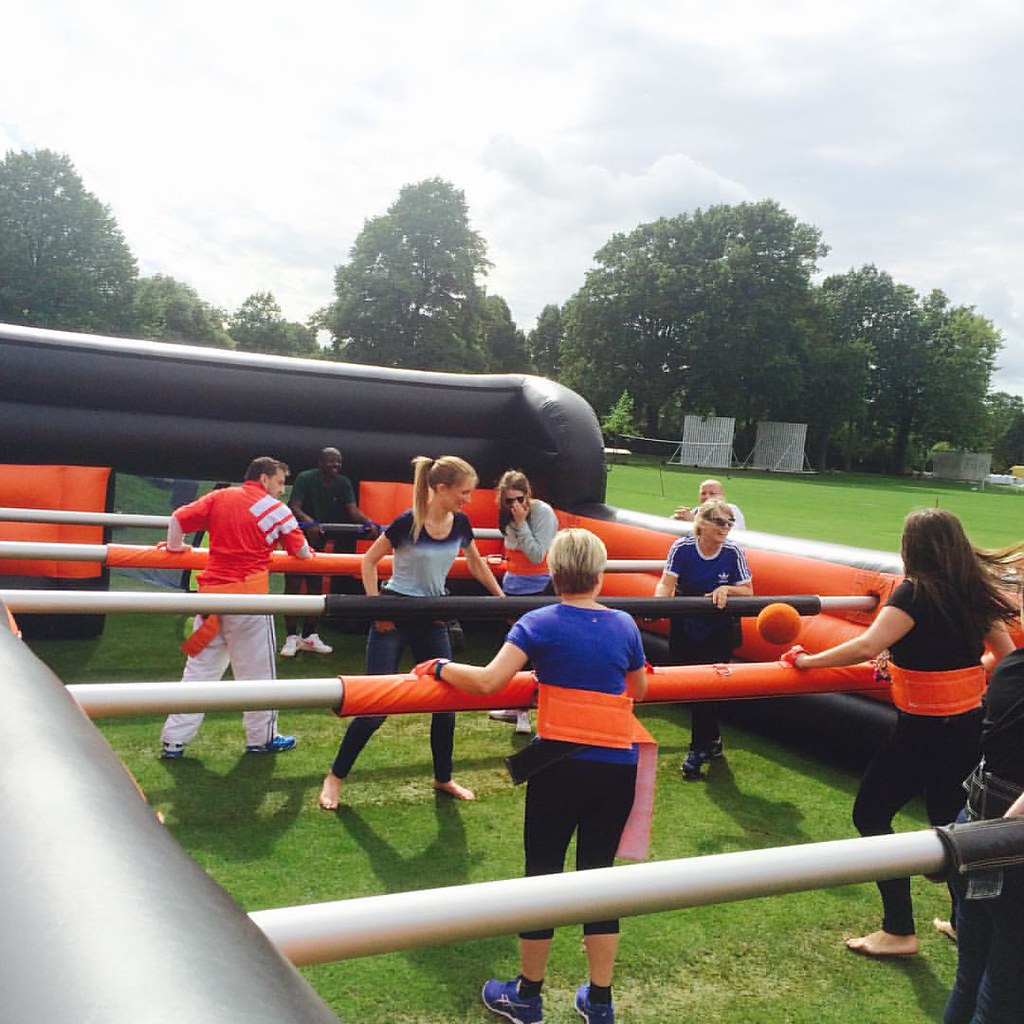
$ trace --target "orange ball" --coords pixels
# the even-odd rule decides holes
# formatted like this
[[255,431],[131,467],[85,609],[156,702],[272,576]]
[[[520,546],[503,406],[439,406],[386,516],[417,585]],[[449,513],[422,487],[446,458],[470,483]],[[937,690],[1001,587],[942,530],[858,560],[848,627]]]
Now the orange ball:
[[799,634],[801,627],[801,619],[799,613],[791,605],[783,603],[773,603],[764,607],[757,617],[757,628],[760,635],[766,642],[776,645],[783,645],[792,643]]

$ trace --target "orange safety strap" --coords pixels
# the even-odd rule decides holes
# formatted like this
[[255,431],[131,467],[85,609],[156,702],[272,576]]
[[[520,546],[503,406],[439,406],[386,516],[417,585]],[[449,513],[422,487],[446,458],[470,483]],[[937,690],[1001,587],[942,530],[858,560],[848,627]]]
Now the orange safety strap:
[[542,739],[552,739],[618,749],[625,749],[638,744],[638,760],[633,807],[620,838],[617,855],[625,859],[642,860],[648,854],[655,796],[657,743],[633,713],[633,700],[625,694],[619,695],[541,684],[538,691],[538,733]]
[[20,630],[12,613],[4,606],[0,605],[3,609],[5,613],[8,627],[13,635],[20,638],[21,634]]
[[538,564],[534,563],[521,551],[517,549],[507,549],[506,553],[507,565],[507,571],[517,575],[549,575],[550,571],[547,564],[546,557]]
[[538,735],[543,739],[551,739],[617,749],[629,749],[633,743],[634,721],[632,699],[624,694],[616,695],[594,691],[541,684],[539,688],[538,705]]
[[980,707],[986,686],[986,673],[981,665],[951,671],[917,671],[903,669],[889,661],[887,668],[892,680],[892,691],[893,701],[897,708],[911,714],[939,717],[961,714]]
[[[251,575],[240,581],[212,585],[199,583],[199,592],[204,593],[265,594],[269,592],[269,572],[263,571]],[[191,658],[204,650],[218,633],[220,628],[219,618],[215,613],[204,617],[200,626],[194,630],[190,637],[180,645],[181,650]]]

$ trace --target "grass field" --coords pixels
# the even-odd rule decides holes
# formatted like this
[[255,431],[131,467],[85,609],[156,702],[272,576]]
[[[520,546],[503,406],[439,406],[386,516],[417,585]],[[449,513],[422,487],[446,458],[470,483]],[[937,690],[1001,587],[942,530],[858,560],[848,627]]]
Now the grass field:
[[[296,751],[276,758],[245,757],[238,714],[211,714],[183,762],[157,759],[160,719],[117,720],[100,725],[185,849],[248,910],[517,876],[521,873],[522,792],[508,783],[500,759],[525,741],[481,713],[461,715],[456,740],[456,777],[477,790],[479,801],[465,805],[431,795],[426,717],[393,717],[368,746],[343,794],[344,807],[337,815],[319,811],[315,798],[344,726],[328,712],[283,713],[281,727],[301,738]],[[956,949],[928,923],[946,910],[945,889],[917,878],[913,883],[922,953],[897,962],[871,962],[845,952],[841,939],[877,927],[881,909],[874,886],[865,885],[626,919],[615,991],[619,1021],[652,1024],[683,1019],[716,1022],[921,1022],[938,1020],[952,979]],[[688,716],[682,708],[657,707],[640,712],[660,744],[658,798],[651,858],[658,860],[848,837],[856,776],[841,768],[809,759],[762,737],[726,727],[727,755],[700,784],[684,783],[678,769],[688,741]],[[937,500],[963,515],[976,542],[993,545],[1009,542],[1020,519],[1019,496],[876,480],[734,475],[725,478],[727,496],[742,506],[752,528],[895,550],[903,512]],[[310,982],[346,1022],[482,1022],[492,1018],[479,1003],[479,987],[491,975],[515,975],[516,939],[502,937],[303,969]],[[102,640],[36,643],[34,649],[66,682],[176,678],[182,665],[180,617],[111,616]],[[702,474],[650,466],[615,466],[609,476],[609,502],[659,514],[692,499]],[[570,1000],[586,969],[578,928],[560,929],[545,987],[547,1022],[578,1021]],[[317,676],[362,669],[363,637],[326,627],[322,632],[337,650],[329,659],[306,654],[280,665],[282,676]],[[500,641],[500,632],[469,636],[468,661],[487,659]],[[922,828],[922,809],[913,806],[897,827]]]
[[974,544],[992,548],[1019,541],[1024,533],[1024,488],[990,487],[980,490],[969,484],[909,478],[890,478],[858,474],[787,475],[748,471],[711,471],[661,465],[647,458],[610,466],[607,490],[608,504],[658,515],[670,515],[677,505],[695,505],[700,481],[712,475],[722,481],[727,498],[743,510],[749,530],[898,552],[903,517],[911,510],[926,507],[944,507],[959,516]]

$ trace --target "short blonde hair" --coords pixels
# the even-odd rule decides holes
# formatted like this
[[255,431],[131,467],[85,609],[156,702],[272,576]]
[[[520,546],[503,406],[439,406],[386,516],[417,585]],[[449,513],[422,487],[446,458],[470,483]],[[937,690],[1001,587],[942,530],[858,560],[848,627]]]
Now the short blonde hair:
[[579,594],[588,593],[596,587],[605,568],[608,558],[606,546],[600,538],[588,530],[579,528],[570,528],[559,531],[552,542],[547,555],[548,566],[551,572],[554,589],[560,594]]

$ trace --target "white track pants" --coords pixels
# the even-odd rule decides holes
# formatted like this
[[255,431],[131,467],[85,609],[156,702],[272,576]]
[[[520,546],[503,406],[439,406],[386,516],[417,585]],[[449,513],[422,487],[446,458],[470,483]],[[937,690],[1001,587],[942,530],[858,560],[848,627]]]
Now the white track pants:
[[[276,641],[273,616],[261,615],[226,615],[220,617],[220,631],[198,655],[188,657],[182,681],[216,681],[221,679],[230,664],[236,679],[276,679]],[[160,738],[164,744],[187,744],[195,737],[204,718],[204,713],[181,713],[168,715]],[[278,711],[273,710],[244,711],[243,718],[247,745],[265,744],[275,736]],[[197,615],[193,628],[197,628],[201,620]]]

